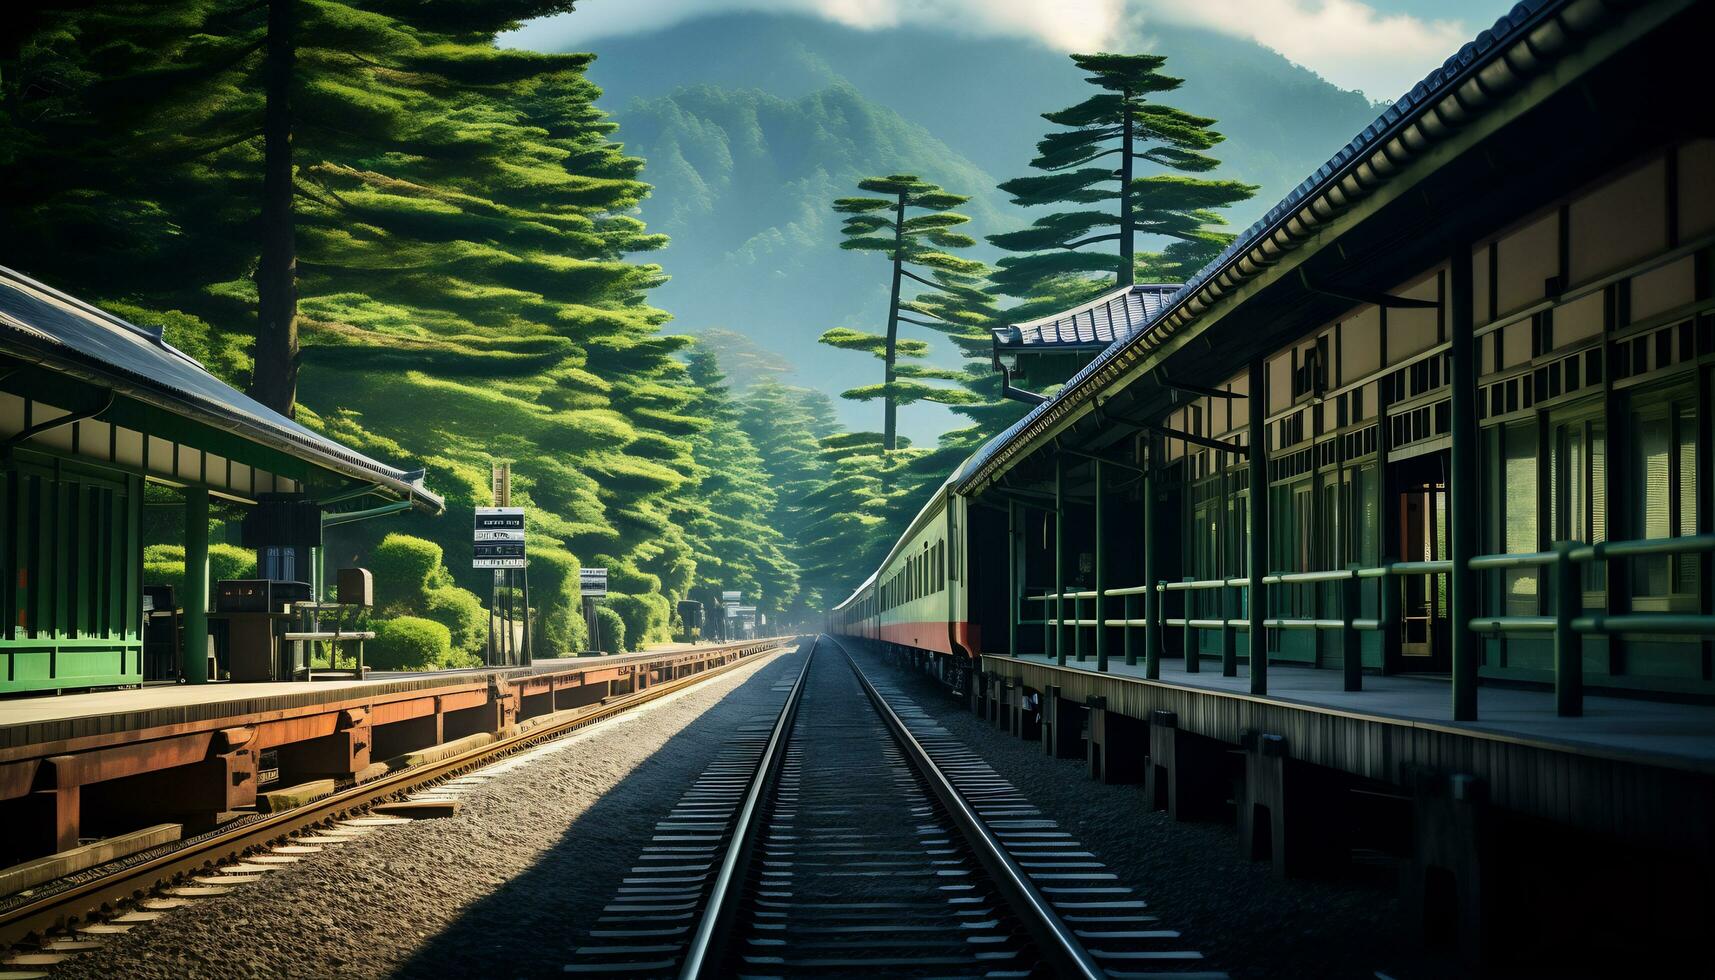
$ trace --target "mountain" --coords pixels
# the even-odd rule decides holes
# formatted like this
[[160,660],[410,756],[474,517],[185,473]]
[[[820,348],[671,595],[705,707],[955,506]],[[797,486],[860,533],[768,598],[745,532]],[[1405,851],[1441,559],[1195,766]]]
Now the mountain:
[[[702,18],[652,32],[600,40],[589,76],[606,91],[601,104],[616,115],[627,150],[647,159],[643,178],[656,188],[641,210],[652,231],[667,232],[673,242],[659,258],[673,279],[650,297],[677,317],[676,328],[692,333],[723,327],[744,333],[799,366],[793,381],[834,393],[874,379],[871,361],[814,343],[816,335],[834,325],[876,330],[885,314],[884,271],[875,257],[839,251],[831,199],[850,192],[857,177],[908,170],[960,193],[973,194],[971,232],[980,235],[1023,225],[1030,219],[993,188],[998,181],[1023,174],[1046,125],[1038,114],[1077,102],[1093,92],[1063,55],[1026,40],[964,37],[915,27],[866,32],[795,14],[734,14]],[[1167,70],[1187,81],[1167,102],[1220,120],[1222,174],[1262,186],[1258,196],[1229,214],[1234,231],[1243,229],[1372,119],[1376,111],[1361,94],[1343,91],[1260,45],[1200,30],[1161,27],[1133,48],[1167,55]],[[902,432],[923,443],[957,420],[939,407],[919,405],[902,413]],[[846,423],[878,429],[879,406],[840,403]],[[948,363],[954,355],[937,339],[938,362]]]

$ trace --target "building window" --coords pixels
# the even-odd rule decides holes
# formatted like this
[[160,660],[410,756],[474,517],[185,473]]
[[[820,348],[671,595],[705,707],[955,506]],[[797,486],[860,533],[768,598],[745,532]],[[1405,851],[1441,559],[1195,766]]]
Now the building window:
[[[1631,528],[1639,538],[1656,539],[1696,534],[1698,481],[1696,404],[1688,393],[1677,393],[1674,397],[1638,407],[1631,414],[1633,507]],[[1650,556],[1633,559],[1633,606],[1640,610],[1694,611],[1698,607],[1699,583],[1699,558],[1695,554],[1672,556]]]

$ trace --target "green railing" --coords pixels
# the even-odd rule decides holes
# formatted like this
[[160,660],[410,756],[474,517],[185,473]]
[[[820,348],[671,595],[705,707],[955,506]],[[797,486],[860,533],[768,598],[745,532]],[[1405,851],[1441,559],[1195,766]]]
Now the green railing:
[[[1587,613],[1577,570],[1584,564],[1641,557],[1715,553],[1715,533],[1679,537],[1602,543],[1559,542],[1543,552],[1484,555],[1469,560],[1471,571],[1548,568],[1552,577],[1553,614],[1534,616],[1476,616],[1466,624],[1471,631],[1485,634],[1552,633],[1556,710],[1562,717],[1582,714],[1583,685],[1582,636],[1629,633],[1715,635],[1715,615],[1663,612]],[[1040,619],[1022,620],[1020,625],[1042,625],[1048,652],[1059,648],[1051,634],[1055,627],[1073,627],[1074,647],[1082,660],[1081,627],[1122,628],[1127,663],[1134,663],[1132,628],[1145,628],[1147,654],[1158,652],[1165,627],[1181,627],[1187,673],[1200,670],[1197,630],[1221,629],[1223,669],[1228,675],[1236,672],[1233,631],[1250,629],[1250,619],[1226,615],[1233,590],[1249,588],[1249,577],[1214,579],[1194,579],[1104,590],[1102,597],[1123,599],[1121,618],[1104,618],[1095,591],[1024,595],[1025,601],[1072,603],[1072,617],[1057,618],[1046,608]],[[1268,617],[1261,620],[1266,629],[1343,631],[1342,664],[1345,691],[1362,690],[1361,632],[1382,630],[1392,620],[1383,601],[1384,618],[1363,618],[1361,584],[1364,580],[1451,573],[1454,564],[1450,560],[1391,562],[1380,566],[1264,575],[1260,580],[1263,587],[1340,583],[1336,617]],[[1167,594],[1218,591],[1222,617],[1165,616]],[[1134,601],[1145,596],[1145,616],[1134,617]],[[1084,601],[1093,604],[1092,615],[1084,617]],[[1158,665],[1152,664],[1148,676],[1158,677]]]

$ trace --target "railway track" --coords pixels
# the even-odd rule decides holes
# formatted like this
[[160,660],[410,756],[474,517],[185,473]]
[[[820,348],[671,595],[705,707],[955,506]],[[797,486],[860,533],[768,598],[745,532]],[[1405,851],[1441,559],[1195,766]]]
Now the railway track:
[[[106,920],[179,884],[207,882],[200,875],[249,860],[251,856],[325,830],[335,823],[365,814],[371,807],[398,801],[697,684],[753,661],[761,652],[612,699],[564,721],[542,725],[430,764],[403,769],[370,781],[345,788],[323,799],[277,814],[252,818],[161,851],[144,853],[38,889],[35,894],[0,907],[0,963],[30,951],[75,948],[86,930],[99,931]],[[793,638],[782,638],[781,647],[789,645]]]
[[778,715],[747,723],[665,819],[564,969],[580,975],[694,977],[840,975],[1222,977],[1199,969],[1201,956],[1160,925],[1134,892],[973,753],[887,684],[874,682],[836,640],[824,636],[813,644],[793,682],[776,687],[784,695]]

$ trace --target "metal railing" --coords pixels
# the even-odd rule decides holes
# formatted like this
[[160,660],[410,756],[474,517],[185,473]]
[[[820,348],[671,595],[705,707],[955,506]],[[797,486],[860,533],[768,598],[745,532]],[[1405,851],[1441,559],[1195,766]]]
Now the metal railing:
[[[1558,542],[1548,551],[1483,555],[1472,558],[1467,566],[1474,572],[1550,568],[1554,611],[1547,616],[1475,616],[1464,625],[1480,634],[1552,633],[1555,707],[1561,717],[1582,714],[1583,684],[1582,638],[1586,635],[1643,634],[1698,634],[1715,637],[1715,614],[1662,612],[1592,613],[1585,610],[1578,569],[1585,564],[1643,557],[1715,553],[1715,534],[1594,543]],[[1155,636],[1145,641],[1150,653],[1158,649],[1166,626],[1183,630],[1186,672],[1200,670],[1197,630],[1221,629],[1223,667],[1228,674],[1236,672],[1233,631],[1250,629],[1250,619],[1224,615],[1214,618],[1164,615],[1168,593],[1191,593],[1218,590],[1223,613],[1228,607],[1229,590],[1250,588],[1249,577],[1173,580],[1104,590],[1101,597],[1123,599],[1121,618],[1104,618],[1096,591],[1025,595],[1023,600],[1048,603],[1061,600],[1072,602],[1072,617],[1058,619],[1047,608],[1039,619],[1021,620],[1019,625],[1041,625],[1050,654],[1061,644],[1047,642],[1055,627],[1074,627],[1074,645],[1082,661],[1081,627],[1122,628],[1127,664],[1135,663],[1130,630],[1139,626]],[[1363,617],[1361,583],[1366,580],[1452,573],[1451,560],[1389,562],[1379,566],[1354,565],[1346,569],[1268,574],[1260,578],[1263,587],[1340,583],[1335,617],[1266,617],[1261,621],[1266,629],[1343,631],[1342,665],[1345,691],[1362,690],[1362,633],[1382,630],[1401,617],[1387,615],[1388,602],[1382,602],[1383,618]],[[1146,596],[1145,617],[1133,617],[1133,601]],[[1096,605],[1093,616],[1083,616],[1083,601]]]

